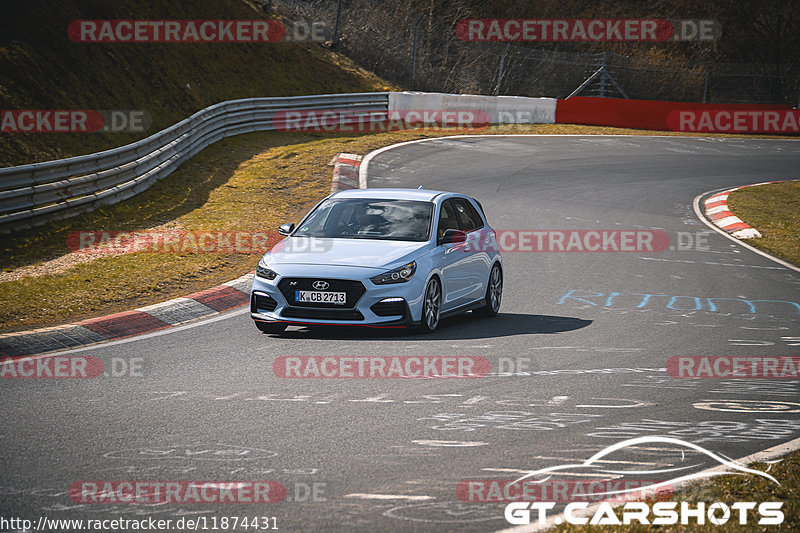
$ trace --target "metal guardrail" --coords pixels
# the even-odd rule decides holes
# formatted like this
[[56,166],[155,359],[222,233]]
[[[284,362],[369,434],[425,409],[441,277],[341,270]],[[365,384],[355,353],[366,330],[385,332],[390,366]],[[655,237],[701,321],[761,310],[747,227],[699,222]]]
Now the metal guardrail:
[[131,197],[147,189],[156,181],[172,173],[181,164],[207,146],[226,137],[248,132],[281,129],[282,124],[273,120],[275,112],[320,109],[352,110],[352,122],[371,111],[388,111],[388,92],[265,98],[254,98],[226,101],[206,108],[178,123],[137,142],[106,151],[69,158],[0,169],[0,233],[31,228],[53,220],[91,211],[100,206],[113,204]]

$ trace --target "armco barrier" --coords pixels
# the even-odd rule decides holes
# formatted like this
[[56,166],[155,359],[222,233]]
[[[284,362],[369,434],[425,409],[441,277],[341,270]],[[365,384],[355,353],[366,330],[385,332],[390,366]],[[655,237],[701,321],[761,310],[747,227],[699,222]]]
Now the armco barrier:
[[556,98],[538,98],[511,96],[490,96],[459,94],[411,92],[391,92],[389,96],[389,111],[418,110],[451,111],[469,110],[485,112],[493,124],[506,123],[554,123],[556,119]]
[[[555,123],[595,125],[640,129],[672,131],[680,131],[680,113],[686,111],[694,112],[696,120],[700,113],[707,111],[715,117],[717,112],[726,112],[731,116],[726,118],[725,125],[732,124],[732,115],[736,112],[756,112],[775,111],[784,113],[793,111],[791,107],[783,105],[719,104],[706,104],[590,97],[573,97],[558,101],[555,113]],[[722,132],[735,133],[753,133],[761,130],[751,128],[738,131],[731,129]],[[785,133],[795,133],[789,130]]]
[[761,124],[781,124],[784,131],[773,131],[769,128],[730,128],[729,132],[751,133],[761,131],[780,133],[798,133],[800,129],[800,111],[787,106],[736,104],[727,105],[616,99],[591,97],[574,97],[564,100],[508,96],[491,96],[409,92],[382,92],[267,98],[255,98],[227,101],[206,108],[178,123],[138,142],[103,152],[64,159],[0,169],[0,233],[27,228],[118,202],[138,194],[172,172],[182,163],[207,146],[225,137],[254,131],[284,129],[286,125],[285,115],[275,116],[277,111],[328,110],[346,110],[354,125],[368,113],[413,110],[448,111],[484,111],[493,123],[568,123],[656,130],[680,130],[682,112],[709,113],[714,124],[709,128],[695,131],[720,131],[717,126],[762,120]]
[[0,233],[24,229],[121,201],[144,191],[156,181],[170,174],[182,163],[207,146],[225,137],[254,131],[280,129],[284,125],[273,120],[274,112],[284,110],[335,109],[352,111],[353,122],[370,111],[388,111],[388,92],[266,98],[255,98],[227,101],[206,108],[176,124],[140,141],[107,151],[64,159],[0,169]]

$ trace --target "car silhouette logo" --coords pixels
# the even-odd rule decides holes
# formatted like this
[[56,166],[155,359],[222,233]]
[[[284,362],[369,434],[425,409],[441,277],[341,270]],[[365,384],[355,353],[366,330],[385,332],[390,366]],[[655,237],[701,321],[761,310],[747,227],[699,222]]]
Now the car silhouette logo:
[[312,287],[317,290],[325,290],[329,288],[329,283],[325,281],[320,280],[312,283]]

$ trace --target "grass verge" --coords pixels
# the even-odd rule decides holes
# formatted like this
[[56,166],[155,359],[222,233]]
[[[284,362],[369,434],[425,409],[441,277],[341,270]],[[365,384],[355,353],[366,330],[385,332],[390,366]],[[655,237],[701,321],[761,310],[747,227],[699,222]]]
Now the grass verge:
[[761,233],[761,238],[747,240],[748,243],[790,262],[795,265],[800,265],[800,180],[745,188],[732,192],[727,200],[729,209],[738,217]]
[[[781,510],[784,515],[784,522],[778,526],[761,526],[757,524],[759,516],[756,511],[749,511],[747,524],[741,526],[738,522],[738,513],[732,510],[731,519],[727,523],[719,525],[708,524],[698,525],[693,517],[690,525],[655,526],[649,525],[591,526],[562,525],[550,530],[556,533],[581,532],[591,531],[600,533],[624,531],[628,533],[643,533],[647,531],[655,531],[667,533],[688,532],[716,532],[795,531],[800,531],[800,450],[783,457],[777,464],[756,463],[748,466],[758,470],[767,471],[780,482],[780,487],[770,480],[754,475],[742,476],[738,475],[720,476],[710,483],[691,487],[687,490],[678,492],[666,501],[688,502],[693,509],[698,502],[712,503],[721,502],[730,505],[736,502],[784,502]],[[617,512],[617,517],[621,518],[621,513]]]
[[[329,192],[332,170],[327,164],[337,152],[365,153],[397,142],[452,134],[448,132],[412,131],[369,134],[350,134],[262,132],[236,136],[212,145],[183,165],[178,170],[143,193],[122,203],[5,238],[0,246],[0,267],[6,275],[23,266],[37,265],[68,255],[67,236],[74,231],[134,231],[156,228],[185,230],[262,231],[273,229],[283,221],[296,220],[312,205]],[[106,257],[37,276],[26,276],[0,283],[0,331],[9,332],[67,323],[151,304],[213,286],[254,269],[258,255],[216,254],[138,253]],[[492,126],[482,134],[532,133],[537,134],[592,134],[687,135],[673,132],[659,132],[592,126],[541,124]]]

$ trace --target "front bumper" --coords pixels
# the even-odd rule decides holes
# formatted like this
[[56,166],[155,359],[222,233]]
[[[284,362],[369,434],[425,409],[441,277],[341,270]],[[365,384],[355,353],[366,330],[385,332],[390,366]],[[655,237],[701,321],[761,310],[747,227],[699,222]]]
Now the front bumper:
[[[251,317],[257,321],[311,326],[316,325],[335,325],[398,328],[412,326],[419,322],[422,311],[422,298],[425,280],[417,276],[404,283],[385,285],[374,285],[369,278],[383,272],[377,269],[346,267],[305,267],[298,271],[293,271],[291,276],[278,276],[274,281],[255,276],[251,291]],[[346,280],[351,288],[356,281],[363,286],[363,291],[348,291],[348,297],[358,298],[356,302],[343,305],[328,304],[324,305],[294,302],[291,289],[288,285],[288,279],[296,283],[297,288],[305,288],[305,284],[315,280],[325,280],[335,287],[337,283]]]

